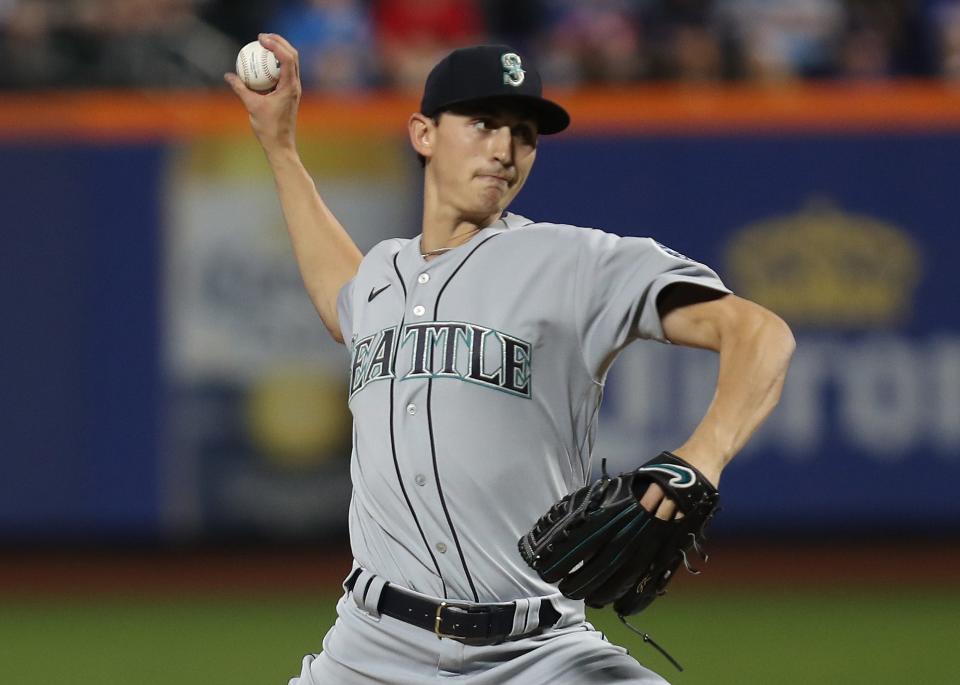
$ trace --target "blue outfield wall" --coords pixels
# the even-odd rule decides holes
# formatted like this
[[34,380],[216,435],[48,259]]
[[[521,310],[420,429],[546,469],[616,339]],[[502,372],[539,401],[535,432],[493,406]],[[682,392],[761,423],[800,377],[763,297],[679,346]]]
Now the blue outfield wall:
[[[871,531],[911,526],[928,531],[960,531],[960,499],[953,490],[960,474],[960,278],[955,263],[960,251],[959,134],[882,134],[569,137],[543,140],[534,174],[513,209],[532,218],[602,228],[623,234],[648,235],[717,269],[736,292],[773,306],[792,323],[800,344],[784,404],[724,478],[725,511],[717,526],[731,532],[791,529],[814,533],[842,526]],[[0,462],[0,540],[141,537],[164,535],[161,476],[165,469],[162,274],[169,154],[163,144],[3,145],[0,188],[3,216],[0,297],[3,304],[0,409],[4,434]],[[638,462],[682,439],[695,417],[708,397],[689,388],[709,386],[711,369],[675,350],[654,346],[668,357],[654,369],[643,356],[614,365],[602,415],[607,447],[620,467],[629,465],[629,437],[637,434]],[[639,408],[631,406],[630,393],[654,398]]]
[[[960,528],[960,500],[954,487],[960,474],[960,294],[960,195],[957,184],[960,135],[910,134],[783,135],[683,137],[582,138],[542,145],[537,169],[516,208],[532,217],[603,228],[622,234],[648,235],[717,269],[735,292],[769,305],[791,322],[799,344],[783,402],[747,451],[729,467],[722,486],[726,509],[715,525],[723,531],[805,529],[811,532],[853,528],[878,534]],[[603,417],[616,417],[623,392],[655,393],[662,402],[677,401],[672,385],[683,372],[677,363],[671,376],[650,387],[642,377],[612,374]],[[680,442],[686,434],[668,427],[660,431],[663,448]]]
[[42,538],[87,539],[118,535],[136,537],[155,534],[159,520],[157,478],[160,437],[160,350],[158,273],[160,265],[160,201],[164,148],[157,145],[5,145],[0,148],[0,201],[3,205],[0,256],[0,346],[2,441],[0,445],[0,539],[26,541]]

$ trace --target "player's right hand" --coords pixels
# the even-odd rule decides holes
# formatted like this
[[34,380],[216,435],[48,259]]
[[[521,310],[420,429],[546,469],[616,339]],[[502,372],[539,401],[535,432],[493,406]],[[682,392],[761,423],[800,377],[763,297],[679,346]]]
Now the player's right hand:
[[268,158],[273,155],[296,150],[295,136],[297,115],[302,92],[298,52],[286,39],[276,34],[261,34],[257,37],[261,45],[272,51],[281,65],[279,80],[275,89],[268,93],[259,93],[247,88],[236,73],[225,73],[224,78],[248,111],[251,125]]

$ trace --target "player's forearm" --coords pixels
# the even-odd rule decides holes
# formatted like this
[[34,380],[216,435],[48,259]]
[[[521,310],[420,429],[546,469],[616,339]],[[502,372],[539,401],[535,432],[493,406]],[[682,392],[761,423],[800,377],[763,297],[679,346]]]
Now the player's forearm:
[[703,419],[686,443],[673,452],[702,468],[706,476],[716,482],[722,469],[741,449],[778,403],[795,343],[789,328],[780,318],[757,307],[742,322],[732,323],[720,332],[719,352],[720,361],[716,393]]
[[341,342],[341,337],[336,302],[341,287],[355,275],[363,255],[340,223],[322,200],[312,179],[294,150],[268,153],[268,159],[274,174],[279,198],[302,278],[308,293],[324,324],[334,338]]

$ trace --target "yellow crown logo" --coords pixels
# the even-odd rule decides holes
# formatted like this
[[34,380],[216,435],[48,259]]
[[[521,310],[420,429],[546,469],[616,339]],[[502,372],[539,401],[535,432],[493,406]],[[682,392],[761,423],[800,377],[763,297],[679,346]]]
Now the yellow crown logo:
[[904,321],[909,314],[920,271],[919,251],[905,231],[870,217],[843,212],[822,201],[814,201],[798,213],[750,224],[736,233],[727,247],[726,262],[734,290],[743,296],[767,307],[796,325],[852,328],[890,326]]

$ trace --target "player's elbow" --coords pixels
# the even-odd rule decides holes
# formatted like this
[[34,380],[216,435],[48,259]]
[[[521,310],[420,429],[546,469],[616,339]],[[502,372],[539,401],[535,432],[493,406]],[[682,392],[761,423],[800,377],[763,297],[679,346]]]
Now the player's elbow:
[[745,301],[749,306],[745,312],[746,320],[741,329],[747,331],[750,343],[765,351],[785,373],[796,347],[796,341],[792,331],[787,323],[778,315],[766,308],[751,302]]
[[773,332],[777,344],[783,355],[785,365],[787,365],[795,352],[797,343],[792,331],[788,324],[780,317],[772,312],[766,311],[772,319],[769,324]]
[[763,326],[771,345],[778,349],[786,362],[791,358],[796,348],[796,340],[788,324],[779,316],[766,308],[760,307],[763,313]]
[[796,341],[788,324],[778,315],[766,308],[751,301],[730,296],[728,305],[731,311],[729,316],[723,319],[720,328],[721,349],[724,340],[737,345],[745,343],[767,351],[780,359],[785,369],[796,348]]
[[756,316],[755,335],[748,343],[752,349],[747,354],[753,361],[751,375],[758,383],[765,385],[768,389],[768,398],[770,409],[778,403],[787,379],[788,371],[796,346],[796,340],[789,326],[780,316],[756,304],[758,312]]

